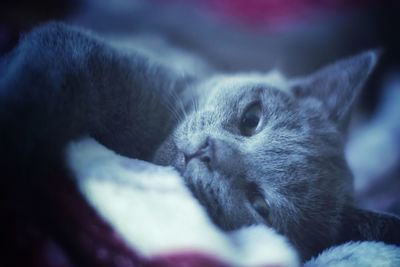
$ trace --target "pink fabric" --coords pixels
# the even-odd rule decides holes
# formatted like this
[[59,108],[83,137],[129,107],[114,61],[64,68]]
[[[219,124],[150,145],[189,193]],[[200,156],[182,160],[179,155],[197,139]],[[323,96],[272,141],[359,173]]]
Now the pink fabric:
[[180,2],[184,3],[191,2],[197,5],[207,8],[210,12],[215,14],[220,17],[224,17],[238,23],[249,24],[253,26],[279,27],[288,24],[311,20],[322,15],[333,14],[345,10],[365,7],[377,3],[381,4],[387,1],[369,0],[281,0],[194,0],[190,1],[178,0],[155,0],[161,3],[165,3]]

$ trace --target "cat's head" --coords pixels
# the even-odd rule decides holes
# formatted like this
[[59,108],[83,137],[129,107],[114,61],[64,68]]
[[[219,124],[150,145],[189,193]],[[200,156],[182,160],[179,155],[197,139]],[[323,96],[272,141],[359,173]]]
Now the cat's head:
[[175,131],[156,154],[156,162],[164,164],[172,164],[180,171],[193,194],[205,207],[213,221],[223,229],[229,230],[252,224],[266,223],[289,237],[292,242],[301,249],[304,258],[335,242],[344,204],[352,199],[352,175],[346,163],[344,155],[345,131],[351,109],[363,84],[376,63],[376,53],[368,52],[346,60],[340,61],[304,78],[287,80],[275,72],[268,75],[258,74],[224,75],[214,77],[195,86],[199,95],[196,104]]

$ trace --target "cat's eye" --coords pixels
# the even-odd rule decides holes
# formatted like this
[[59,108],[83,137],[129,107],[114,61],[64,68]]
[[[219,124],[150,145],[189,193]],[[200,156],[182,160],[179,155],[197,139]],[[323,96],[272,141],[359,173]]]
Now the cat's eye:
[[255,134],[258,127],[261,121],[262,111],[261,106],[259,102],[251,104],[248,108],[247,108],[243,114],[241,119],[239,128],[242,135],[246,136],[250,136]]
[[256,183],[251,182],[247,185],[246,190],[246,195],[249,201],[249,202],[255,211],[263,218],[266,223],[271,224],[271,217],[270,206],[266,198]]
[[265,199],[262,195],[256,195],[258,196],[254,196],[251,203],[253,207],[260,215],[262,217],[266,220],[266,222],[270,223],[270,209],[268,204]]

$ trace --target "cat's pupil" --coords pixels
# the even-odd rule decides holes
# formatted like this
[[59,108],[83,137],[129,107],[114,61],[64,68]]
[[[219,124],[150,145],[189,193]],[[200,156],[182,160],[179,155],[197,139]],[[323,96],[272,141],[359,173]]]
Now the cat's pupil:
[[246,136],[249,136],[254,134],[257,127],[260,121],[261,117],[261,108],[259,104],[254,104],[249,108],[247,109],[243,115],[240,126],[241,135],[242,134]]
[[253,113],[249,113],[251,114],[247,114],[243,121],[243,126],[247,128],[254,128],[258,125],[259,119],[258,115]]

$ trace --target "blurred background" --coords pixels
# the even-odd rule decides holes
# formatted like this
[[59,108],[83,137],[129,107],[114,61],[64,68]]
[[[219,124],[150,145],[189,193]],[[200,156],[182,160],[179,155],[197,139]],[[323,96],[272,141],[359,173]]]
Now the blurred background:
[[324,65],[340,58],[373,48],[381,48],[383,52],[378,68],[369,81],[359,101],[349,135],[346,155],[355,175],[356,200],[362,206],[370,209],[392,212],[400,215],[400,33],[398,29],[400,25],[400,5],[396,1],[374,0],[81,0],[15,0],[0,2],[0,56],[12,50],[23,35],[37,25],[50,20],[58,20],[85,27],[103,35],[116,36],[156,36],[155,41],[165,42],[174,47],[203,59],[216,71],[230,72],[245,71],[267,71],[276,68],[288,76],[305,75]]

